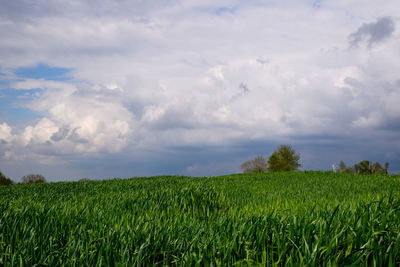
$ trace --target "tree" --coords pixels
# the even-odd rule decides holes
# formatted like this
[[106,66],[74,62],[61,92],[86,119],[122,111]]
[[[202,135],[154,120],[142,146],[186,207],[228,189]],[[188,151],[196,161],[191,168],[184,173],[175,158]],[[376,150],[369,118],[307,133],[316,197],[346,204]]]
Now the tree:
[[383,168],[379,162],[374,162],[376,163],[372,164],[367,160],[364,160],[354,165],[354,170],[355,168],[356,173],[361,174],[388,174],[388,170],[389,164],[390,163],[386,162]]
[[340,172],[349,173],[354,173],[354,169],[351,167],[347,167],[345,163],[342,161],[340,161],[339,166]]
[[339,164],[340,170],[340,172],[358,174],[388,174],[388,170],[389,164],[387,161],[384,165],[384,167],[378,162],[373,163],[375,164],[371,164],[371,162],[367,160],[363,160],[352,167],[346,167],[345,163],[342,160]]
[[372,164],[370,168],[371,169],[371,173],[376,174],[387,174],[387,168],[389,164],[387,163],[385,164],[385,168],[383,168],[379,162],[375,162],[377,163]]
[[6,177],[6,175],[5,177],[1,171],[0,172],[0,185],[10,185],[14,183],[11,179]]
[[42,183],[46,183],[46,180],[44,176],[39,174],[28,174],[30,175],[23,176],[22,179],[22,183],[25,184],[33,184]]
[[268,163],[268,171],[273,172],[287,171],[291,171],[298,170],[296,169],[302,165],[299,162],[300,158],[300,154],[295,151],[290,145],[280,145],[272,154],[269,158]]
[[339,168],[341,172],[342,171],[347,168],[346,164],[341,160],[339,164]]
[[242,164],[241,167],[244,173],[262,173],[266,172],[268,167],[268,163],[266,159],[265,158],[261,156],[258,156],[254,158],[254,160],[247,161]]
[[364,160],[360,162],[359,163],[354,165],[355,172],[359,174],[372,174],[371,170],[370,161],[366,160]]

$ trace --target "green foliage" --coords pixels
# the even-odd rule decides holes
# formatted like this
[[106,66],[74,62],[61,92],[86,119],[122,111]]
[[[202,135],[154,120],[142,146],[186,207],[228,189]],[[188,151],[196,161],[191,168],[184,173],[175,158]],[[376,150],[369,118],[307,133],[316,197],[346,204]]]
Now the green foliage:
[[291,146],[287,145],[280,145],[275,152],[273,152],[268,161],[268,171],[273,172],[278,172],[293,171],[298,169],[301,165],[299,162],[300,158],[300,154],[295,151]]
[[11,179],[6,177],[6,175],[5,177],[1,171],[0,172],[0,186],[3,185],[12,185],[14,183]]
[[46,183],[46,180],[44,176],[39,174],[28,174],[30,175],[23,176],[22,179],[22,183],[25,184],[33,184]]
[[355,165],[351,168],[352,167],[346,167],[345,163],[342,160],[339,164],[340,172],[348,173],[363,174],[363,175],[368,174],[388,174],[388,169],[389,163],[385,163],[384,167],[383,168],[379,162],[374,162],[376,163],[372,164],[368,160],[364,160]]
[[340,161],[339,166],[339,168],[340,172],[347,173],[355,173],[354,169],[351,167],[347,167],[345,163],[342,161]]
[[346,165],[343,161],[340,161],[339,165],[339,169],[342,170],[346,169],[347,166]]
[[25,185],[0,188],[0,266],[239,266],[400,266],[400,176],[380,175],[368,176],[328,172],[282,172],[278,173],[245,174],[203,178],[173,177],[136,178],[127,180],[94,181],[85,183],[48,183],[31,186]]
[[258,156],[254,158],[254,160],[247,161],[242,164],[241,167],[244,173],[262,173],[266,172],[268,167],[268,163],[266,159],[265,158],[261,156]]
[[79,182],[87,182],[92,181],[88,178],[83,178],[79,179]]
[[354,169],[356,173],[361,174],[372,174],[371,169],[370,162],[368,160],[364,160],[359,163],[354,165]]
[[384,166],[384,167],[381,166],[379,162],[375,162],[377,163],[372,164],[370,168],[371,169],[371,173],[376,174],[388,174],[388,168],[389,164],[387,161]]

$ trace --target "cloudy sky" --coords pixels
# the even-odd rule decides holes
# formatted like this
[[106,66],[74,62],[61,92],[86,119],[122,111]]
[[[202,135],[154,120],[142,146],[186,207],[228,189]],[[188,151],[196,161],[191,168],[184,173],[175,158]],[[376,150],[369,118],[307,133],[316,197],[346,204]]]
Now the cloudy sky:
[[279,144],[289,144],[301,154],[302,169],[327,170],[342,159],[349,165],[364,159],[390,163],[390,172],[400,172],[400,2],[396,0],[381,1],[357,0],[317,1],[305,0],[262,1],[190,0],[101,0],[91,1],[69,0],[0,0],[0,171],[16,181],[28,173],[41,173],[50,181],[75,180],[85,177],[98,179],[166,174],[201,175],[209,176],[239,172],[241,163],[258,155],[269,156]]

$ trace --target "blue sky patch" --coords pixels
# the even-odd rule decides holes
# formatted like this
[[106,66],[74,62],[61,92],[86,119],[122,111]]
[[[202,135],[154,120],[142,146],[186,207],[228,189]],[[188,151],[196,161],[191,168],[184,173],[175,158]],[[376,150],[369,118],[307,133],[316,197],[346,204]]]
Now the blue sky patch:
[[26,91],[24,90],[4,89],[0,91],[0,123],[5,122],[14,124],[17,122],[24,122],[32,120],[39,117],[41,115],[24,106],[35,96],[33,95],[41,90],[38,89]]
[[70,73],[71,69],[55,67],[50,66],[46,64],[40,63],[33,67],[24,67],[16,69],[15,74],[17,76],[20,78],[44,79],[48,80],[63,81],[69,80],[70,78],[68,74]]
[[312,7],[315,9],[320,9],[321,7],[321,1],[323,0],[315,0],[314,2],[313,0]]
[[221,7],[219,8],[214,12],[218,15],[220,15],[224,13],[234,13],[236,9],[237,8],[231,7]]
[[8,88],[10,84],[10,82],[6,75],[0,72],[0,89]]

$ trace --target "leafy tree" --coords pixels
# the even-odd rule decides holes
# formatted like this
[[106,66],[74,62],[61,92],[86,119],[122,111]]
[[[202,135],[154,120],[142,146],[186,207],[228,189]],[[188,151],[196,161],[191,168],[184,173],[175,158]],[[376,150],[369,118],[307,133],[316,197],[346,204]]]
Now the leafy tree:
[[359,163],[354,165],[354,168],[358,174],[388,174],[388,170],[389,164],[387,161],[384,166],[383,168],[379,162],[374,162],[376,163],[372,164],[367,160],[364,160]]
[[380,163],[379,162],[375,162],[377,163],[372,164],[370,168],[371,168],[371,172],[374,174],[388,174],[388,171],[387,171],[389,164],[387,161],[384,166],[386,167],[382,167]]
[[302,165],[299,162],[300,158],[300,154],[295,151],[290,145],[280,145],[272,154],[269,158],[268,163],[268,171],[273,172],[287,171],[291,171],[298,170],[296,169]]
[[242,164],[241,167],[244,173],[262,173],[266,172],[268,167],[268,163],[266,159],[265,158],[261,156],[258,156],[254,158],[254,160],[247,161]]
[[354,173],[354,169],[350,167],[347,167],[345,163],[342,161],[340,161],[339,166],[340,172],[349,173]]
[[1,171],[0,172],[0,185],[10,185],[14,183],[11,179],[6,177],[6,175],[5,177]]
[[378,162],[373,163],[375,164],[371,164],[371,162],[367,160],[364,160],[354,165],[352,169],[351,167],[346,167],[345,163],[342,160],[339,164],[340,170],[340,172],[352,173],[359,174],[388,174],[388,171],[389,163],[385,163],[384,167]]
[[343,170],[347,167],[345,163],[341,160],[339,164],[339,169],[342,171]]
[[42,183],[46,183],[46,180],[44,176],[39,174],[28,174],[30,175],[23,176],[22,179],[22,183],[25,184],[33,184]]
[[366,160],[364,160],[360,162],[359,163],[354,165],[355,172],[359,174],[372,174],[371,170],[371,166],[370,161]]

